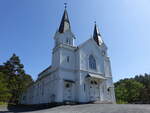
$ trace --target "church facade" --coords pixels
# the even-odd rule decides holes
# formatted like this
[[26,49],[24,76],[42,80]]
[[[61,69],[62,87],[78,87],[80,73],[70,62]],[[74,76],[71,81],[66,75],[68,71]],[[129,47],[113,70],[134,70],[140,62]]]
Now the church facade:
[[78,46],[75,45],[74,42],[76,38],[75,37],[71,30],[71,27],[68,15],[67,10],[65,9],[59,28],[56,32],[54,37],[55,43],[52,53],[52,64],[38,75],[38,79],[25,91],[21,97],[20,104],[34,104],[57,103],[70,102],[85,103],[98,101],[99,102],[104,102],[115,103],[115,96],[111,70],[110,60],[107,54],[107,47],[102,39],[101,35],[95,22],[93,37],[89,39],[83,43]]

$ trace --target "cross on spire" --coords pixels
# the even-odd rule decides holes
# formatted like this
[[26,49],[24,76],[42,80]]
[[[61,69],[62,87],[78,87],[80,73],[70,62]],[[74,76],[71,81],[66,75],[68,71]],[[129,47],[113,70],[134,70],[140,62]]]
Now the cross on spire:
[[65,9],[67,8],[67,3],[64,3]]

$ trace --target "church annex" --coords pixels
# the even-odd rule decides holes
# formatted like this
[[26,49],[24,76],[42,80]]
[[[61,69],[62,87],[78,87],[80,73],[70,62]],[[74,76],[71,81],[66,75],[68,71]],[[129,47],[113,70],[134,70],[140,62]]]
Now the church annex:
[[56,102],[57,103],[70,102],[85,103],[99,101],[97,102],[115,103],[115,96],[111,70],[110,60],[107,54],[107,47],[102,39],[101,35],[95,22],[93,36],[78,46],[74,45],[75,37],[71,30],[71,27],[66,7],[59,27],[54,37],[55,43],[52,53],[52,64],[38,75],[38,78],[35,83],[30,86],[22,95],[20,103],[23,104],[41,104],[52,103]]

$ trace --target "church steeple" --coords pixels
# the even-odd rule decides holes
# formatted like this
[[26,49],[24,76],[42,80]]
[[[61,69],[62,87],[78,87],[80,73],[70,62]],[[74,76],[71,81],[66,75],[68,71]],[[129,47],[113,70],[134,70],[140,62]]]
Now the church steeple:
[[70,46],[74,46],[74,42],[75,38],[74,34],[72,33],[69,19],[67,11],[66,7],[67,9],[66,2],[65,4],[65,8],[62,18],[59,28],[56,32],[54,37],[55,41],[55,47],[56,47],[61,44],[64,44]]
[[101,37],[101,35],[98,28],[96,24],[96,23],[95,21],[94,33],[93,34],[93,38],[99,46],[100,45],[104,42],[103,41]]
[[59,27],[59,32],[62,33],[63,33],[69,30],[70,29],[71,29],[70,23],[67,11],[66,6],[67,8],[66,4],[67,5],[65,2],[65,8],[64,13],[62,18],[61,23]]

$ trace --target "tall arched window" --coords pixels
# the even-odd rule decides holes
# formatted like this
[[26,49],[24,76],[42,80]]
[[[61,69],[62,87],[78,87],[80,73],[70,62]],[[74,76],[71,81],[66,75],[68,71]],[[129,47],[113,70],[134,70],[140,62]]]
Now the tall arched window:
[[90,55],[89,58],[89,68],[92,69],[96,70],[96,61],[94,57],[92,56],[94,55]]

